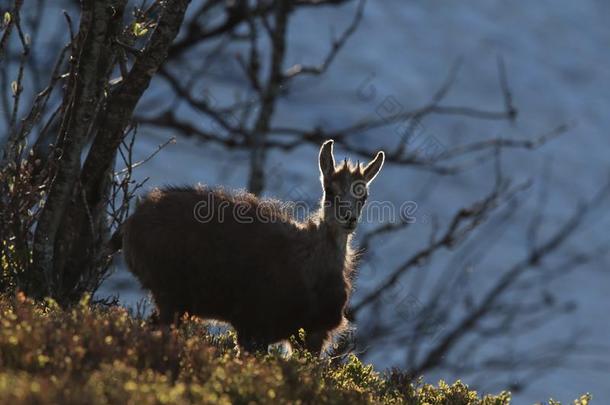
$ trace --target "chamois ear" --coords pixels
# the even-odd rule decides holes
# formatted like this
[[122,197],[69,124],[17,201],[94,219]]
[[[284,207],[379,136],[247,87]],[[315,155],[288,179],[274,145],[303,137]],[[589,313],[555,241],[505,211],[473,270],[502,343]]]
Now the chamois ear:
[[366,182],[369,183],[375,178],[381,169],[383,165],[385,159],[385,155],[383,151],[379,151],[376,156],[363,170],[363,174]]
[[333,155],[333,148],[334,140],[329,140],[324,142],[320,149],[319,156],[319,168],[323,178],[330,177],[334,173],[335,167],[335,163]]

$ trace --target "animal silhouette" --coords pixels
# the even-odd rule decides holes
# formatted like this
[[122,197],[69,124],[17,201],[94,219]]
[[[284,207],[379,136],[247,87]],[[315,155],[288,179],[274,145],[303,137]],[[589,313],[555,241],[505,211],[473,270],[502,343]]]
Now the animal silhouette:
[[151,190],[112,239],[117,249],[121,246],[129,269],[152,294],[157,308],[159,322],[171,324],[184,312],[204,318],[229,322],[236,330],[239,344],[250,352],[296,335],[301,327],[305,332],[305,347],[315,353],[320,353],[335,334],[347,326],[344,313],[352,288],[355,254],[350,242],[368,195],[368,186],[379,172],[384,162],[384,153],[380,151],[368,165],[354,164],[346,160],[337,167],[333,157],[333,140],[322,144],[319,155],[319,167],[323,193],[319,210],[302,222],[297,220],[284,203],[270,199],[261,199],[247,192],[228,192],[221,188],[199,187],[169,187]]

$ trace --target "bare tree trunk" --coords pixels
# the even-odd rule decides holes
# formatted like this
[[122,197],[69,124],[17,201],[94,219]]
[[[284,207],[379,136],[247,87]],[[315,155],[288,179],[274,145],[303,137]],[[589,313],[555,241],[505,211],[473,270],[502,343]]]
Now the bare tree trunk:
[[275,25],[274,29],[271,33],[272,50],[271,57],[270,74],[266,85],[262,92],[261,109],[251,136],[250,176],[248,185],[249,191],[255,194],[259,194],[265,189],[264,176],[264,172],[267,150],[265,143],[270,126],[275,107],[277,97],[284,79],[283,66],[285,54],[287,25],[290,12],[290,1],[286,0],[280,0],[275,11]]
[[40,272],[48,291],[40,291],[41,294],[48,294],[53,288],[58,279],[52,274],[55,255],[55,243],[58,232],[80,173],[80,156],[90,133],[105,86],[105,79],[108,74],[111,63],[110,37],[109,32],[114,22],[121,23],[122,14],[115,11],[123,9],[125,1],[108,0],[104,1],[84,0],[82,4],[81,22],[76,48],[79,52],[75,69],[72,73],[72,88],[68,88],[66,96],[68,98],[67,109],[62,122],[60,132],[61,145],[60,156],[57,163],[57,170],[37,226],[34,238],[33,251],[34,271]]
[[82,290],[88,290],[94,287],[90,284],[99,280],[96,274],[105,267],[107,259],[104,255],[104,241],[108,240],[109,229],[106,210],[114,167],[116,153],[124,138],[125,130],[128,126],[137,103],[149,85],[152,78],[166,58],[169,47],[180,29],[189,0],[175,0],[167,2],[159,18],[154,32],[146,47],[137,58],[132,68],[119,88],[108,97],[105,110],[101,112],[101,116],[95,139],[84,163],[78,190],[81,198],[74,198],[72,206],[66,218],[66,226],[62,227],[62,236],[57,244],[61,251],[61,256],[55,262],[55,273],[62,274],[64,285],[59,295],[71,301],[78,297]]
[[[63,116],[57,147],[60,153],[54,178],[34,236],[33,253],[33,267],[42,277],[45,288],[33,295],[52,295],[61,302],[72,302],[84,291],[92,289],[91,283],[101,279],[98,274],[106,258],[102,257],[103,241],[107,239],[108,225],[106,210],[116,154],[137,103],[149,84],[152,77],[166,58],[169,47],[180,29],[189,0],[169,0],[164,2],[152,34],[144,49],[139,52],[131,69],[114,90],[110,89],[108,79],[118,55],[120,34],[123,27],[123,12],[128,0],[83,0],[82,15],[77,44],[78,58],[72,71],[65,99],[66,111]],[[94,141],[81,171],[81,155],[87,141],[94,135]]]

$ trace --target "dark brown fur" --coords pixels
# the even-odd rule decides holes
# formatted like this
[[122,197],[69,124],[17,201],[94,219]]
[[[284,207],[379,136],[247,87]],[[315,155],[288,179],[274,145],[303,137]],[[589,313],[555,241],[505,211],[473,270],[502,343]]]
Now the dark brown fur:
[[[301,328],[305,329],[307,349],[319,353],[333,333],[346,325],[344,312],[351,290],[351,275],[354,264],[354,255],[350,246],[350,232],[339,228],[335,222],[325,220],[325,208],[305,222],[296,222],[278,201],[260,199],[246,192],[229,193],[223,190],[202,186],[195,187],[156,189],[149,193],[122,227],[122,244],[127,265],[145,287],[151,291],[158,309],[160,322],[169,323],[185,312],[205,318],[229,322],[236,330],[239,343],[249,350],[287,339]],[[362,167],[348,170],[355,176],[362,177]],[[211,213],[207,221],[196,220]],[[239,221],[234,213],[239,206]],[[261,217],[272,220],[262,222]]]

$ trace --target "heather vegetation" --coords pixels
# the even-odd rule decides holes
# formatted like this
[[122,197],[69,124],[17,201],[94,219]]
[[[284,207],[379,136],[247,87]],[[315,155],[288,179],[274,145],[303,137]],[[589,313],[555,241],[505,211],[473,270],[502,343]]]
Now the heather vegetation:
[[[295,338],[296,349],[289,358],[278,353],[251,355],[238,352],[233,334],[213,335],[207,324],[196,318],[184,318],[180,328],[160,330],[141,317],[132,315],[123,307],[94,305],[86,298],[70,309],[61,309],[52,299],[37,303],[21,294],[0,299],[0,403],[25,404],[113,404],[124,403],[141,404],[234,403],[349,404],[372,403],[411,404],[474,404],[497,405],[510,403],[510,393],[482,396],[460,381],[450,384],[441,381],[435,386],[424,384],[396,370],[383,373],[378,372],[352,354],[344,358],[319,359],[298,348],[299,338]],[[585,395],[574,404],[588,405],[589,397]]]

